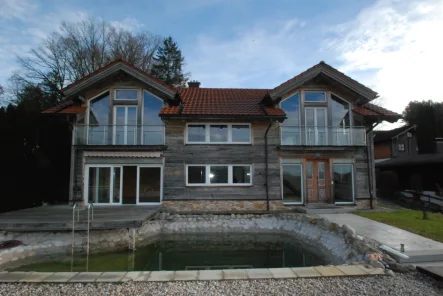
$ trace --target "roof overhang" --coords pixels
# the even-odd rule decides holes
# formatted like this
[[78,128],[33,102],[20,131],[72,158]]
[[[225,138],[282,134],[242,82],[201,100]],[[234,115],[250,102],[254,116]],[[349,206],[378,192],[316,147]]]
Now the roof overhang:
[[99,72],[88,77],[81,81],[74,83],[63,90],[65,97],[69,98],[74,96],[85,89],[92,86],[97,83],[103,80],[109,76],[120,71],[124,72],[129,75],[148,85],[153,88],[162,93],[171,100],[175,99],[176,92],[155,81],[142,72],[142,71],[132,67],[123,61],[119,61],[106,67]]
[[360,95],[368,100],[368,102],[378,97],[378,93],[365,86],[361,84],[337,70],[323,62],[320,63],[302,73],[285,83],[274,89],[270,94],[273,100],[277,100],[283,96],[287,93],[292,91],[302,86],[302,85],[318,76],[318,75],[323,74],[349,89]]

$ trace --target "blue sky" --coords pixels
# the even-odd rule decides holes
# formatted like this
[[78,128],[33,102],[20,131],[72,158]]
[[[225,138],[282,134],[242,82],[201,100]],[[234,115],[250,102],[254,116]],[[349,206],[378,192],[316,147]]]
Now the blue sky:
[[410,100],[432,99],[442,101],[443,97],[440,87],[440,70],[443,66],[443,38],[437,36],[443,32],[443,0],[310,0],[262,0],[224,0],[110,1],[0,0],[0,84],[7,85],[7,78],[17,69],[16,56],[25,54],[59,26],[62,21],[75,21],[90,17],[102,18],[117,26],[133,30],[147,30],[163,36],[171,35],[177,41],[185,56],[187,64],[186,70],[192,73],[192,78],[201,81],[203,87],[272,88],[323,60],[378,92],[381,97],[378,104],[400,113]]

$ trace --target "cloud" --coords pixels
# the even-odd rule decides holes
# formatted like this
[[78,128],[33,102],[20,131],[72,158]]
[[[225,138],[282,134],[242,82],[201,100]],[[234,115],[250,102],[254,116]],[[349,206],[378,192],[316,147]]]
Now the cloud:
[[128,18],[128,17],[120,21],[111,21],[110,24],[117,29],[121,29],[129,31],[135,31],[140,29],[144,27],[145,26],[136,19],[132,17]]
[[205,87],[274,87],[312,65],[310,63],[313,59],[312,55],[313,51],[306,46],[297,46],[302,42],[311,42],[304,37],[308,33],[305,29],[306,22],[296,19],[273,21],[266,20],[249,28],[237,28],[232,30],[228,39],[211,34],[199,35],[189,44],[184,44],[184,51],[192,78],[200,80]]
[[33,12],[37,9],[37,5],[31,1],[24,0],[20,1],[14,0],[0,0],[0,8],[1,6],[0,15],[0,20],[12,19],[16,19],[25,20],[32,15]]
[[332,31],[333,37],[328,39],[325,43],[326,48],[331,50],[335,53],[340,64],[340,69],[360,81],[375,89],[382,96],[384,107],[401,113],[409,101],[416,100],[431,100],[443,101],[443,96],[441,90],[441,75],[440,70],[443,66],[443,59],[441,55],[443,51],[443,39],[440,35],[443,30],[443,0],[395,1],[385,1],[381,0],[360,12],[354,20],[335,26]]

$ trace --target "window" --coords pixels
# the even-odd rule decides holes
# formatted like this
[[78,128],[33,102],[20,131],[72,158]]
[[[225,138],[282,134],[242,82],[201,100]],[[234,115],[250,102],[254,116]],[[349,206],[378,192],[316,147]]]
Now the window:
[[401,152],[405,151],[405,145],[403,144],[398,144],[398,151],[402,151]]
[[143,93],[143,99],[142,128],[142,141],[143,145],[160,145],[164,144],[164,125],[161,119],[158,114],[163,107],[163,102],[145,90]]
[[353,168],[352,164],[333,164],[334,180],[334,201],[337,203],[353,203],[353,195],[354,197],[353,190]]
[[192,144],[251,144],[251,128],[250,124],[187,124],[187,143]]
[[114,145],[137,145],[137,106],[114,106]]
[[303,203],[303,191],[302,164],[286,164],[282,166],[282,187],[283,201],[286,203]]
[[107,92],[91,100],[90,103],[88,121],[89,125],[88,130],[88,144],[99,145],[108,144],[110,137],[109,129],[110,119],[110,99],[109,92]]
[[300,145],[301,143],[300,115],[300,96],[298,92],[289,98],[283,101],[280,105],[287,115],[287,119],[282,123],[282,127],[281,131],[282,135],[282,145]]
[[115,91],[115,100],[138,100],[138,90],[136,89],[119,89]]
[[326,102],[326,93],[324,92],[309,91],[305,91],[304,94],[304,101],[307,102]]
[[186,168],[187,174],[186,185],[189,186],[245,186],[252,185],[252,165],[187,165]]

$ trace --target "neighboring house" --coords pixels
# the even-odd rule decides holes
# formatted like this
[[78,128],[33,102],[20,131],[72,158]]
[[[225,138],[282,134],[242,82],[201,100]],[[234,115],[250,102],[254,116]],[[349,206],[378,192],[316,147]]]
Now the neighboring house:
[[74,127],[71,166],[70,201],[111,205],[130,204],[159,205],[182,211],[230,211],[280,209],[287,205],[300,205],[312,203],[353,204],[367,206],[371,197],[370,187],[374,188],[373,169],[372,147],[372,142],[367,140],[367,133],[379,120],[396,121],[400,115],[368,103],[377,97],[377,93],[322,62],[273,89],[238,89],[200,88],[198,82],[189,82],[189,88],[172,88],[120,59],[63,89],[65,100],[59,105],[44,112],[54,114],[71,114]]
[[374,154],[375,164],[396,157],[409,155],[410,156],[418,154],[418,150],[415,131],[416,127],[415,125],[411,126],[406,125],[399,128],[391,130],[386,130],[374,131]]
[[421,190],[427,190],[431,191],[436,190],[436,183],[443,187],[443,141],[440,139],[435,139],[435,153],[420,154],[417,144],[416,133],[416,126],[406,126],[395,129],[386,131],[375,131],[374,144],[374,151],[377,180],[377,189],[380,195],[388,198],[393,196],[396,191],[408,189]]

